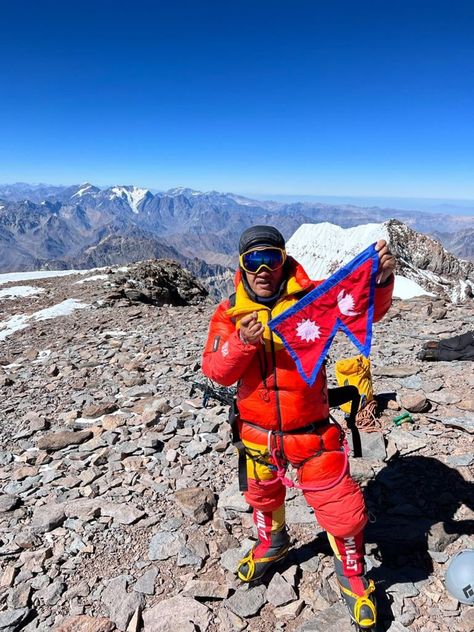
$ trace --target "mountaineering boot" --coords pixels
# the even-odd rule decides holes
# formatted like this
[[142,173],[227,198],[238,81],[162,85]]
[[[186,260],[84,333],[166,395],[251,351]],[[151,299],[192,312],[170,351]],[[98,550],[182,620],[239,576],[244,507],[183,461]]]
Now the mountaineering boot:
[[254,581],[261,578],[278,562],[285,558],[289,548],[289,537],[285,528],[282,531],[271,533],[270,543],[264,542],[263,544],[259,539],[245,557],[240,560],[237,571],[238,576],[241,581],[248,582]]
[[375,586],[373,580],[368,580],[364,575],[364,549],[362,532],[353,536],[344,538],[327,535],[334,552],[334,562],[337,579],[342,596],[347,606],[352,620],[359,630],[374,630],[376,625],[376,617]]
[[352,620],[360,630],[369,630],[374,628],[376,624],[376,605],[374,593],[375,587],[373,580],[367,580],[364,575],[346,577],[343,573],[343,566],[341,560],[334,558],[337,579],[342,596],[347,606]]
[[285,557],[288,551],[290,541],[284,520],[284,505],[273,512],[265,512],[254,509],[254,519],[257,529],[257,541],[250,551],[240,560],[237,570],[238,577],[244,582],[249,582],[257,580],[263,577],[271,568]]

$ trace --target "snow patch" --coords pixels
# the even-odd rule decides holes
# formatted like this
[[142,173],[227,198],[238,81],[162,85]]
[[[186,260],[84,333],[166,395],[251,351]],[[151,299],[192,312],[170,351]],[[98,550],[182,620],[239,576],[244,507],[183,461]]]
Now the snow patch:
[[166,191],[165,194],[168,197],[173,197],[181,195],[190,196],[195,196],[193,197],[204,195],[202,192],[191,189],[187,187],[176,187]]
[[28,323],[29,317],[25,315],[14,315],[7,321],[0,322],[0,340],[5,340],[9,336],[14,333],[28,327]]
[[240,205],[247,206],[254,206],[259,204],[259,203],[253,200],[238,195],[232,194],[226,194],[226,196],[233,200]]
[[426,291],[418,284],[414,281],[403,276],[395,275],[395,280],[393,296],[397,298],[403,299],[407,299],[415,297],[424,295],[431,296],[437,296],[434,294]]
[[99,275],[95,275],[85,278],[86,279],[81,279],[75,282],[75,284],[83,284],[88,282],[91,281],[99,280],[108,279],[108,275],[106,274],[97,274]]
[[121,410],[117,410],[110,413],[106,413],[98,417],[93,418],[79,417],[74,420],[74,425],[77,426],[85,427],[93,425],[100,425],[103,421],[106,416],[119,416],[123,414]]
[[2,285],[11,282],[25,281],[65,276],[75,274],[87,274],[91,270],[61,270],[59,271],[37,271],[19,272],[15,272],[0,274],[0,285]]
[[66,299],[60,303],[48,308],[46,308],[35,313],[30,317],[36,320],[45,320],[57,317],[71,314],[75,310],[89,307],[89,305],[81,302],[76,299]]
[[453,303],[457,303],[464,302],[468,297],[472,297],[474,294],[474,283],[469,280],[460,279],[457,286],[453,290],[451,295],[451,299]]
[[31,320],[45,320],[67,315],[71,314],[75,310],[89,307],[90,306],[74,299],[67,299],[60,303],[50,307],[38,311],[30,315],[14,315],[7,321],[0,322],[0,340],[3,340],[10,335],[15,332],[26,328]]
[[7,288],[0,289],[0,299],[13,299],[17,297],[24,297],[37,295],[45,291],[44,288],[24,285],[26,286],[15,286]]

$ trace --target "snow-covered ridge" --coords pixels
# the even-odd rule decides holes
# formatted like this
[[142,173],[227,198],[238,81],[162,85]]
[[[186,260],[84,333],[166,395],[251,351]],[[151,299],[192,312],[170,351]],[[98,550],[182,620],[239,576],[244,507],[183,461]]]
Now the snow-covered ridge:
[[78,197],[82,197],[89,189],[93,188],[91,184],[87,183],[83,185],[81,185],[81,188],[75,193],[71,196],[71,198]]
[[229,198],[236,202],[237,204],[245,206],[257,206],[262,204],[262,203],[242,196],[230,193],[226,193],[225,195]]
[[[314,279],[324,279],[331,275],[337,269],[351,260],[367,247],[381,239],[389,241],[389,233],[386,224],[380,223],[367,224],[347,229],[326,222],[318,224],[304,224],[296,231],[287,243],[287,252],[301,263],[310,277]],[[394,297],[405,299],[430,294],[414,281],[401,276],[395,277]]]
[[194,197],[204,195],[201,191],[194,190],[188,187],[175,187],[165,191],[164,194],[168,197],[172,197],[184,195],[185,196],[190,196]]
[[124,199],[127,202],[134,213],[137,214],[140,212],[138,207],[140,203],[150,192],[148,189],[145,189],[134,186],[126,187],[121,186],[111,187],[112,196],[111,194],[110,198],[117,197]]
[[317,224],[302,224],[287,242],[287,252],[301,263],[310,277],[314,279],[321,279],[326,278],[338,268],[349,261],[371,244],[377,242],[380,238],[389,241],[388,227],[384,224],[378,223],[368,224],[345,229],[331,223],[326,222]]
[[[444,296],[453,302],[465,300],[474,290],[474,278],[462,279],[463,272],[459,266],[454,266],[458,261],[446,252],[447,260],[446,267],[435,271],[426,268],[436,249],[443,250],[439,244],[425,235],[419,235],[401,223],[390,220],[388,222],[367,224],[345,229],[331,223],[309,224],[302,225],[287,242],[287,252],[301,263],[310,277],[314,279],[325,279],[370,245],[382,239],[388,242],[397,259],[399,272],[395,278],[394,297],[406,299],[421,295]],[[416,257],[426,253],[417,263]]]

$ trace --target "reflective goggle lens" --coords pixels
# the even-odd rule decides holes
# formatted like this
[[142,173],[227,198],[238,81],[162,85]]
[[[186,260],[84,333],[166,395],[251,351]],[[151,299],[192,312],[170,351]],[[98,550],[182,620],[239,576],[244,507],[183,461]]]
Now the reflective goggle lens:
[[254,250],[241,254],[241,265],[244,270],[251,273],[256,273],[262,265],[273,271],[276,270],[282,266],[285,260],[285,251],[275,248],[270,248],[268,249]]

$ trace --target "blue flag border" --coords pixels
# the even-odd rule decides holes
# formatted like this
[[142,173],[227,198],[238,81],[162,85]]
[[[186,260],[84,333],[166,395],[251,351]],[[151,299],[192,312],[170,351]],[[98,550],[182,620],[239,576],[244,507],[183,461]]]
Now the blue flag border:
[[[321,284],[284,312],[271,320],[268,324],[271,330],[281,338],[285,347],[293,359],[301,376],[309,386],[313,385],[317,375],[338,330],[342,329],[351,341],[360,351],[364,356],[369,357],[372,341],[372,329],[374,310],[374,301],[376,277],[379,262],[375,244],[372,244]],[[305,373],[297,356],[283,335],[278,332],[277,327],[286,320],[327,292],[353,272],[356,268],[372,258],[372,266],[370,282],[368,316],[367,325],[368,335],[364,346],[359,342],[342,321],[338,318],[329,336],[318,361],[310,376]]]

